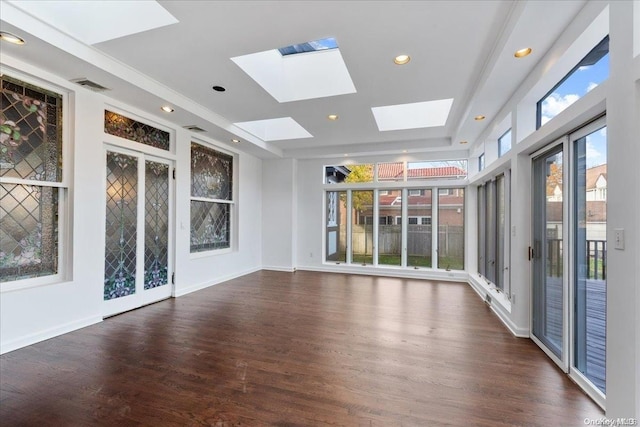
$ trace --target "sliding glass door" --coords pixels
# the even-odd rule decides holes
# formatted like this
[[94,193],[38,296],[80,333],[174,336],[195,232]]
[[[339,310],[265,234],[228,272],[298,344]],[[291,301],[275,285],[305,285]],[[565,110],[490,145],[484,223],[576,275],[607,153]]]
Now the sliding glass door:
[[564,278],[564,215],[563,143],[559,143],[549,150],[533,159],[533,245],[531,251],[533,264],[532,337],[563,369],[567,370],[565,354],[565,336],[566,320]]
[[607,214],[607,143],[605,121],[601,119],[580,130],[570,136],[575,155],[574,172],[575,192],[573,214],[575,219],[573,240],[575,249],[573,274],[574,310],[573,316],[574,344],[573,369],[577,370],[582,378],[586,380],[602,394],[600,398],[605,397],[606,337],[607,241],[606,236]]
[[606,380],[606,310],[607,270],[607,151],[606,120],[602,117],[581,128],[532,158],[533,197],[532,202],[532,245],[530,253],[532,260],[532,301],[531,338],[603,407],[605,402]]

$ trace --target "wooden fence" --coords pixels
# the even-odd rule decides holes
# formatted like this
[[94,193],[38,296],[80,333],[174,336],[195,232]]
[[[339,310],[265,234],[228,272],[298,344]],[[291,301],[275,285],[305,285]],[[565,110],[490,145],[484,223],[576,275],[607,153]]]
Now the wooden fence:
[[[453,226],[443,225],[439,227],[438,238],[440,256],[464,257],[464,231],[462,226]],[[407,248],[409,256],[431,256],[432,238],[432,227],[428,225],[408,225]],[[401,225],[380,225],[378,238],[379,254],[400,254],[402,239],[401,232]],[[373,254],[373,225],[352,225],[352,248],[354,254]],[[344,251],[344,244],[346,237],[346,230],[341,230],[340,241],[340,249]]]

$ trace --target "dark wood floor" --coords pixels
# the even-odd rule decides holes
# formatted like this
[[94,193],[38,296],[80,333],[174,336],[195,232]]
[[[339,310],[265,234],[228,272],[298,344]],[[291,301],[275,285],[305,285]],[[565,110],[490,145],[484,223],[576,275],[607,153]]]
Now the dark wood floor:
[[599,408],[529,340],[514,338],[467,284],[303,272],[293,274],[262,271],[194,293],[117,316],[93,326],[3,355],[0,359],[0,422],[3,426],[188,425],[231,426],[318,426],[323,425],[376,426],[582,426],[585,418],[602,418]]

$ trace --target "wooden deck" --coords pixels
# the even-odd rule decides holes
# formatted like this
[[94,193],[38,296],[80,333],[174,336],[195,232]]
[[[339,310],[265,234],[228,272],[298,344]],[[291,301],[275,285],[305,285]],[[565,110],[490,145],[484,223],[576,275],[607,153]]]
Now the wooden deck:
[[585,418],[600,419],[604,414],[531,340],[515,338],[467,284],[306,272],[287,273],[262,271],[193,293],[110,318],[104,322],[0,356],[0,420],[6,426],[241,426],[315,426],[334,425],[357,426],[580,426]]
[[586,316],[587,366],[586,375],[601,391],[605,391],[606,344],[606,282],[599,280],[587,280],[587,311]]
[[[586,344],[587,360],[586,369],[583,373],[592,383],[602,391],[605,392],[606,342],[606,281],[600,280],[586,280]],[[561,279],[556,277],[548,277],[549,291],[547,295],[547,307],[549,314],[547,326],[548,335],[552,342],[561,343],[562,319],[560,315],[561,305]]]

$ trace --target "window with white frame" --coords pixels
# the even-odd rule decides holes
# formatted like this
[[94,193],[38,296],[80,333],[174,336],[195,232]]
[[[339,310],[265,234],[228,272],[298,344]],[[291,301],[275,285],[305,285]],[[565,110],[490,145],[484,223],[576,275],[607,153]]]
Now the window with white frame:
[[494,284],[497,289],[508,291],[505,287],[508,277],[508,254],[505,249],[510,235],[506,232],[509,207],[508,188],[509,172],[504,173],[478,187],[478,273],[489,283]]
[[480,171],[484,170],[485,166],[485,156],[483,152],[479,157],[478,160],[478,170]]
[[[463,186],[467,175],[467,160],[446,161],[426,161],[383,163],[341,166],[324,166],[326,190],[324,199],[327,221],[325,225],[325,262],[332,262],[371,266],[393,266],[403,268],[436,268],[450,270],[464,270],[464,217],[465,199]],[[330,221],[334,208],[332,200],[337,200],[335,194],[340,193],[340,213],[345,225],[337,228],[334,221]],[[429,186],[429,182],[446,179],[448,185],[444,188]],[[392,190],[385,181],[395,181]],[[423,181],[424,186],[416,187],[416,181]],[[338,180],[336,170],[342,174]],[[438,215],[433,215],[437,208]]]
[[191,190],[190,211],[191,224],[190,249],[191,253],[231,248],[232,213],[234,205],[233,194],[233,156],[192,142],[191,147]]
[[554,117],[594,88],[606,80],[609,74],[609,35],[597,44],[590,52],[537,103],[536,128],[539,128]]
[[467,177],[467,167],[468,163],[466,159],[450,160],[428,161],[379,163],[373,164],[339,165],[324,166],[324,184],[351,183],[392,182],[398,182],[418,180],[450,180],[463,179]]
[[4,75],[0,79],[1,95],[0,112],[0,282],[9,282],[38,277],[60,275],[61,239],[68,186],[63,178],[63,160],[62,115],[63,99],[62,95]]
[[512,130],[510,129],[504,133],[498,140],[498,156],[501,157],[510,150],[511,150],[512,146]]

